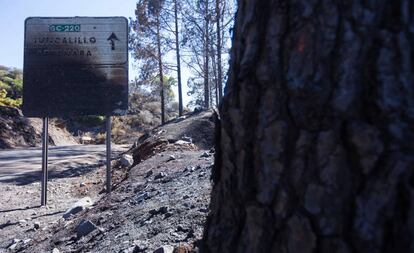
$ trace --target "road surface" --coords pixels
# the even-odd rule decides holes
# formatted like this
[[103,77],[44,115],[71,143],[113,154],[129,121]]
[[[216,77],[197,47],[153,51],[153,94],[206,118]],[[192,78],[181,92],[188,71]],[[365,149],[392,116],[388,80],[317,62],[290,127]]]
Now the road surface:
[[[106,157],[106,149],[105,145],[73,145],[69,146],[61,146],[49,147],[48,167],[49,177],[62,177],[80,174],[82,170],[105,166]],[[0,183],[28,183],[39,180],[41,173],[42,153],[41,148],[27,148],[29,149],[0,150]],[[112,145],[112,157],[121,152],[125,151],[130,147],[127,145]]]

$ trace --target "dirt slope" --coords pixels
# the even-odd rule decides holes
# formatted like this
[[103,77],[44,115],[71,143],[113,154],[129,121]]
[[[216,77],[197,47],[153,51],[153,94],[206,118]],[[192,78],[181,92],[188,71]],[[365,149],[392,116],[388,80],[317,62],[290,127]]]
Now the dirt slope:
[[[41,145],[42,120],[37,118],[29,118],[23,117],[21,111],[15,108],[3,106],[0,106],[0,149],[7,149],[23,147],[32,147]],[[52,145],[70,145],[78,143],[76,139],[68,132],[64,126],[57,123],[57,121],[52,120],[49,124],[49,143]]]
[[[87,172],[80,181],[91,189],[79,195],[73,194],[83,188],[76,184],[76,176],[71,182],[71,196],[88,196],[97,201],[91,208],[83,211],[66,220],[61,217],[63,207],[71,206],[63,200],[53,205],[54,209],[43,211],[41,216],[35,215],[35,220],[31,219],[22,225],[17,221],[10,221],[4,231],[13,230],[13,226],[23,226],[23,233],[12,235],[0,242],[0,247],[9,252],[58,252],[153,252],[162,246],[180,248],[184,252],[193,252],[202,234],[204,222],[209,210],[209,201],[211,186],[210,176],[214,152],[211,148],[214,133],[214,116],[211,111],[200,113],[171,122],[154,130],[136,143],[129,152],[135,159],[133,166],[124,168],[119,160],[114,162],[114,190],[109,196],[98,191],[103,189],[103,181],[95,181],[102,176],[103,170]],[[83,229],[85,224],[91,229],[90,233],[79,236],[79,231]],[[40,223],[40,229],[34,229],[35,221]],[[50,214],[55,215],[53,219],[44,219]],[[191,138],[198,145],[185,141]],[[0,223],[0,236],[3,231]]]

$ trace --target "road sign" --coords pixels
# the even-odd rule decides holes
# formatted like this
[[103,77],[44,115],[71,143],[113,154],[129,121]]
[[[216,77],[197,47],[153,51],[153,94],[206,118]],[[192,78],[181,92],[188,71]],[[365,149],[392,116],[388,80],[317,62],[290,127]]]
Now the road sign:
[[25,20],[24,65],[23,110],[24,116],[35,117],[47,117],[81,115],[123,115],[128,105],[128,20],[123,17],[75,17],[67,18],[45,17],[32,17]]

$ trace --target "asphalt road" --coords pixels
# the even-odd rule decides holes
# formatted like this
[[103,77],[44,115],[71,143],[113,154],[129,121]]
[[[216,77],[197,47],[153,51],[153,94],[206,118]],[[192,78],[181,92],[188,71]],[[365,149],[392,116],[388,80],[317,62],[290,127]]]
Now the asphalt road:
[[[49,177],[61,177],[70,176],[82,173],[83,170],[99,167],[105,167],[106,155],[106,145],[72,145],[70,146],[61,146],[49,147],[48,156],[48,165]],[[24,184],[39,180],[41,175],[42,153],[41,148],[30,148],[26,149],[4,150],[0,151],[0,183],[11,183]],[[112,157],[128,149],[129,145],[112,145]]]

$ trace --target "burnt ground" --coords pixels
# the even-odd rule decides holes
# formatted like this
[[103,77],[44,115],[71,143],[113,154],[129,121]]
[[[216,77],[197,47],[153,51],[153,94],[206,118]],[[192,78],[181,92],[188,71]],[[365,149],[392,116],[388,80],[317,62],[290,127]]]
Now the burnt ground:
[[[134,158],[134,165],[127,168],[120,166],[120,161],[114,161],[114,191],[109,195],[103,193],[104,177],[104,170],[97,168],[82,172],[77,172],[79,176],[53,180],[49,183],[56,196],[46,208],[33,206],[27,199],[34,198],[34,193],[30,190],[40,186],[35,184],[22,186],[0,185],[0,190],[8,190],[15,193],[19,192],[20,207],[13,210],[0,211],[0,252],[58,252],[152,252],[160,247],[169,245],[176,247],[181,246],[182,252],[187,252],[196,246],[196,242],[201,238],[203,227],[208,211],[211,186],[210,175],[213,162],[213,152],[210,148],[213,140],[214,117],[212,112],[202,112],[187,118],[182,118],[152,131],[145,137],[140,139],[129,152]],[[66,220],[62,218],[63,212],[77,200],[87,195],[95,201],[94,205]],[[77,236],[78,225],[85,221],[91,222],[93,229],[88,235]],[[1,196],[1,200],[14,202],[17,198]],[[190,138],[197,145],[183,141]],[[210,127],[201,128],[200,124],[204,126],[208,123]]]

